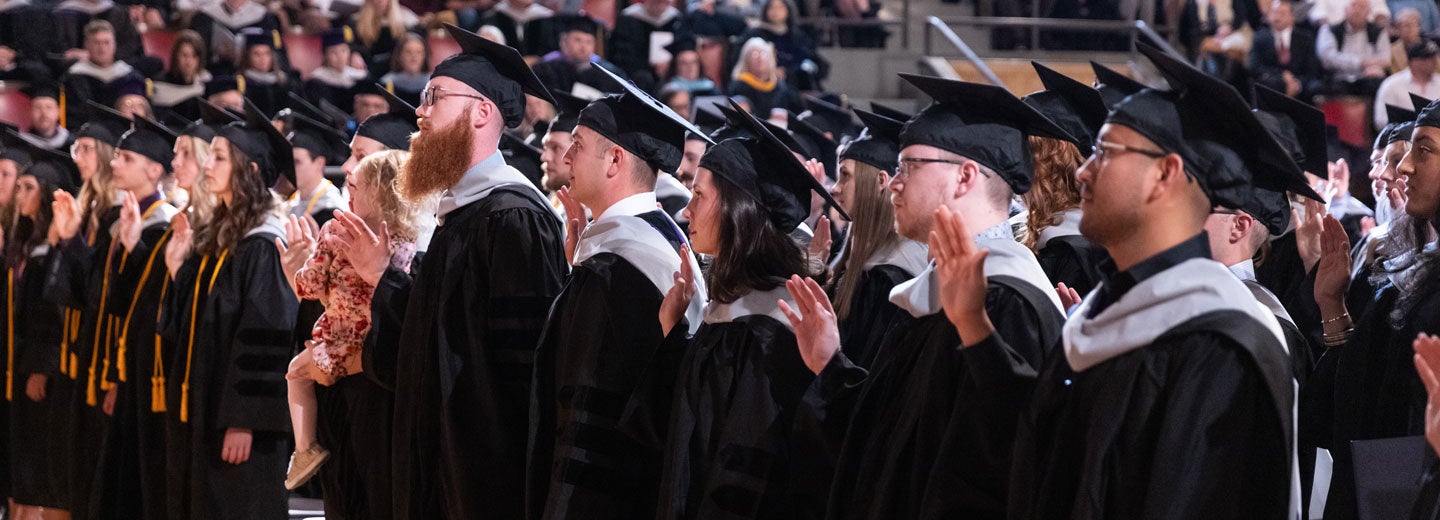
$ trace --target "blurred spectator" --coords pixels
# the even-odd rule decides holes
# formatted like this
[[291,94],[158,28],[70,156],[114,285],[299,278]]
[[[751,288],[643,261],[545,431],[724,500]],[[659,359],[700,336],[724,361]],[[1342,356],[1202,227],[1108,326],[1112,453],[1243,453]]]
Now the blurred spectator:
[[28,93],[31,98],[30,117],[30,128],[23,136],[39,147],[55,150],[67,150],[72,140],[70,132],[60,124],[59,91],[55,86],[31,86]]
[[1243,62],[1249,52],[1254,28],[1262,26],[1261,12],[1254,0],[1193,0],[1187,2],[1180,19],[1181,40],[1193,56],[1208,55],[1224,55],[1234,60]]
[[1440,98],[1440,74],[1436,73],[1437,61],[1436,56],[1440,54],[1440,46],[1429,40],[1423,40],[1407,49],[1408,67],[1388,77],[1380,84],[1374,106],[1376,128],[1382,128],[1389,120],[1384,108],[1386,104],[1417,111],[1425,107],[1412,107],[1409,93],[1428,99]]
[[536,3],[532,0],[500,0],[496,5],[482,16],[480,23],[484,25],[492,25],[501,31],[508,45],[524,52],[525,25],[536,19],[549,18],[555,14],[552,10]]
[[154,106],[163,111],[173,112],[184,120],[199,119],[198,99],[204,94],[205,83],[211,79],[211,73],[202,67],[206,62],[206,50],[198,33],[191,30],[182,30],[177,34],[170,52],[169,66],[159,79],[154,82],[151,100]]
[[430,73],[428,44],[422,36],[408,32],[401,40],[395,51],[391,53],[389,72],[381,77],[378,81],[398,97],[413,105],[419,105],[420,94],[429,80]]
[[1374,94],[1385,75],[1385,69],[1389,62],[1389,40],[1384,29],[1381,25],[1368,21],[1367,16],[1372,12],[1370,0],[1351,0],[1345,21],[1322,28],[1317,39],[1317,50],[1324,68],[1332,74],[1332,83],[1329,87],[1336,93],[1367,96]]
[[719,91],[712,80],[705,76],[702,64],[693,39],[678,40],[668,48],[673,56],[670,69],[670,76],[662,89],[669,90],[678,89],[688,91],[692,97],[698,96],[714,95]]
[[[890,33],[882,26],[875,26],[841,25],[837,30],[838,45],[842,47],[854,47],[883,48]],[[846,21],[861,21],[876,20],[881,9],[881,2],[866,0],[832,0],[829,13]]]
[[691,119],[692,107],[693,98],[688,91],[681,89],[662,89],[656,98],[677,114],[681,115],[687,119]]
[[1295,26],[1293,12],[1293,3],[1288,0],[1274,0],[1267,14],[1269,25],[1256,32],[1249,59],[1250,66],[1255,82],[1308,102],[1322,86],[1322,69],[1316,49],[1316,36],[1306,28]]
[[627,7],[622,11],[611,34],[607,54],[613,62],[631,78],[639,88],[654,92],[673,57],[662,46],[684,38],[690,38],[680,11],[671,4],[670,0],[644,0]]
[[1393,16],[1398,27],[1400,15],[1405,10],[1415,10],[1420,16],[1421,31],[1426,34],[1432,34],[1440,29],[1440,11],[1433,0],[1387,0],[1386,3]]
[[244,113],[244,97],[240,90],[240,84],[243,80],[243,76],[226,75],[217,77],[206,83],[204,95],[207,101],[217,106],[229,109],[238,113]]
[[1411,8],[1395,11],[1395,26],[1399,36],[1391,45],[1391,60],[1388,70],[1393,71],[1399,71],[1405,69],[1408,65],[1407,50],[1410,46],[1420,43],[1423,37],[1421,27],[1421,15],[1418,10]]
[[255,29],[262,33],[275,35],[276,39],[285,29],[279,17],[260,3],[252,0],[225,0],[202,7],[191,20],[191,28],[195,30],[206,44],[213,62],[230,63],[238,61],[244,49],[236,49],[234,45],[234,37],[246,29]]
[[109,0],[65,0],[54,7],[55,22],[44,23],[43,27],[58,29],[60,49],[65,49],[66,60],[85,60],[84,47],[87,36],[87,28],[92,21],[102,20],[109,23],[113,42],[112,54],[118,59],[134,65],[134,60],[144,54],[139,34],[131,20],[127,6],[115,4]]
[[772,109],[803,110],[798,94],[781,79],[777,71],[774,47],[761,38],[755,37],[747,40],[742,47],[739,60],[732,72],[728,92],[730,96],[740,95],[748,99],[748,110],[759,118],[766,119],[770,117]]
[[22,0],[0,0],[0,80],[30,81],[53,79],[44,68],[43,63],[48,53],[59,53],[65,50],[54,27],[49,10]]
[[[796,27],[796,9],[792,0],[765,0],[760,23],[743,34],[740,41],[747,41],[758,37],[772,44],[776,55],[776,64],[780,76],[796,91],[822,90],[820,83],[828,74],[829,65],[819,54],[813,41],[801,30]],[[741,55],[737,53],[732,58],[732,63],[738,60]]]
[[[1351,0],[1313,0],[1308,15],[1309,19],[1317,26],[1332,26],[1344,22],[1350,18],[1348,14],[1351,4]],[[1388,26],[1391,12],[1385,1],[1377,1],[1366,6],[1365,16],[1366,20],[1380,26]]]
[[[61,82],[68,97],[73,100],[92,100],[107,106],[113,105],[116,100],[119,82],[134,74],[134,69],[125,61],[116,59],[116,44],[113,26],[106,20],[93,20],[84,27],[84,58],[70,66]],[[88,120],[88,111],[83,102],[69,103],[66,109],[66,122],[74,128]]]
[[718,6],[716,0],[690,0],[687,9],[687,17],[692,32],[696,35],[727,38],[738,36],[747,29],[746,16],[730,5]]
[[154,115],[152,107],[148,99],[146,90],[147,84],[145,79],[132,75],[118,88],[115,102],[113,108],[126,117],[133,120],[137,116],[153,119]]
[[418,25],[419,20],[415,13],[400,5],[399,0],[366,0],[352,22],[355,38],[364,47],[367,66],[367,70],[376,77],[387,73],[389,60],[398,40]]
[[603,67],[625,78],[624,72],[614,65],[595,54],[597,23],[588,17],[575,17],[565,27],[559,38],[559,51],[548,56],[532,67],[536,75],[548,88],[569,92],[573,92],[574,85],[578,82],[606,91],[612,91],[618,88],[609,77],[593,67]]
[[503,45],[508,45],[506,38],[502,31],[494,25],[484,25],[476,32],[479,36],[493,42],[499,43]]
[[390,112],[389,101],[373,84],[363,84],[357,86],[353,100],[353,106],[351,120],[357,123],[363,122],[370,117],[378,114]]
[[310,77],[303,83],[302,92],[306,98],[317,103],[322,99],[348,113],[352,110],[352,93],[350,89],[359,81],[367,77],[366,69],[358,69],[351,66],[352,50],[345,37],[348,29],[333,29],[322,35],[322,47],[324,54],[322,65],[310,73]]
[[245,81],[245,86],[241,89],[246,97],[251,99],[265,114],[272,114],[283,107],[288,91],[296,87],[298,79],[282,66],[277,54],[279,40],[278,33],[266,33],[250,32],[244,36],[245,48],[239,67],[241,75]]

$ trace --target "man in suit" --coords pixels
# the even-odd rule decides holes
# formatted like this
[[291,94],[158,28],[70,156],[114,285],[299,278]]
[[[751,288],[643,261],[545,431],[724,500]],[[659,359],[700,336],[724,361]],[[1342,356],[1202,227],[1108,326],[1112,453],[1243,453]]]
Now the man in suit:
[[1249,61],[1254,81],[1309,103],[1322,83],[1322,69],[1316,50],[1316,35],[1305,28],[1295,26],[1292,1],[1286,0],[1275,0],[1266,16],[1270,27],[1263,28],[1255,33]]

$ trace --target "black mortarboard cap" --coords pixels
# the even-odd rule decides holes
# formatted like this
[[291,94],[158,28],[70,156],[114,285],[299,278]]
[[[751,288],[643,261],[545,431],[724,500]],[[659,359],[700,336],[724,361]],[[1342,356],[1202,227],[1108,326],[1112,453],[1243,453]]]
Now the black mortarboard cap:
[[1077,139],[1067,133],[1048,118],[1016,97],[1003,87],[901,73],[901,77],[933,98],[936,103],[923,110],[907,123],[901,135],[901,147],[928,145],[966,157],[996,172],[1016,194],[1028,193],[1033,176],[1033,160],[1027,137],[1033,135],[1076,143]]
[[179,135],[196,137],[208,142],[212,140],[218,130],[229,123],[242,120],[237,115],[228,110],[203,100],[198,105],[200,115],[199,119],[190,123],[181,131]]
[[1090,61],[1091,66],[1096,76],[1096,80],[1099,85],[1096,89],[1101,95],[1108,107],[1112,108],[1126,97],[1147,88],[1144,84],[1096,62]]
[[1148,138],[1164,151],[1181,155],[1188,175],[1196,180],[1215,206],[1243,209],[1255,187],[1280,192],[1289,191],[1319,200],[1290,154],[1267,132],[1244,99],[1234,87],[1201,71],[1153,46],[1141,43],[1137,48],[1150,59],[1175,89],[1169,92],[1147,89],[1124,99],[1111,113],[1108,123],[1125,126]]
[[24,91],[31,99],[47,97],[59,100],[60,90],[60,85],[49,82],[39,82],[28,86]]
[[451,24],[445,24],[446,29],[461,47],[461,52],[447,58],[435,67],[431,77],[450,77],[471,87],[497,105],[506,126],[517,126],[522,122],[525,111],[525,94],[535,96],[552,104],[556,104],[548,90],[525,62],[521,55],[512,47],[493,42]]
[[173,157],[174,142],[178,136],[175,132],[154,121],[144,117],[137,117],[134,122],[134,128],[123,135],[116,149],[131,151],[143,156],[163,166],[166,172],[171,171],[171,161]]
[[1386,103],[1384,108],[1388,118],[1392,126],[1387,138],[1386,145],[1399,141],[1410,141],[1412,133],[1417,123],[1417,118],[1418,114],[1413,110],[1409,110]]
[[581,32],[593,35],[597,34],[599,30],[599,24],[592,18],[583,14],[562,14],[555,17],[559,23],[561,28],[561,34],[569,32]]
[[1082,154],[1088,157],[1093,147],[1093,142],[1110,111],[1098,91],[1078,81],[1036,62],[1031,62],[1046,90],[1022,98],[1029,104],[1050,118],[1074,137],[1083,141],[1077,145]]
[[8,123],[0,122],[0,159],[14,161],[22,170],[30,165],[33,160],[30,150],[33,146],[27,146],[28,141],[20,136],[18,127]]
[[226,138],[246,155],[249,159],[257,164],[266,186],[273,186],[281,176],[293,184],[296,183],[292,149],[290,143],[274,126],[269,119],[254,103],[247,99],[245,117],[243,122],[232,123],[224,127],[218,132],[218,136]]
[[418,130],[415,108],[387,91],[381,91],[386,98],[390,108],[389,112],[374,115],[359,124],[355,136],[373,139],[390,149],[408,151],[410,144],[410,136]]
[[87,105],[90,112],[90,118],[75,134],[76,139],[88,137],[112,146],[117,145],[122,135],[129,130],[132,124],[131,120],[115,110],[90,100],[86,100]]
[[115,80],[112,84],[116,97],[127,95],[136,95],[148,98],[150,97],[150,81],[139,74],[132,73]]
[[905,123],[856,108],[855,113],[865,125],[865,129],[858,138],[849,142],[839,154],[840,160],[851,159],[868,164],[893,175],[897,169],[899,152],[898,137]]
[[1417,96],[1412,95],[1412,101],[1416,109],[1419,112],[1413,120],[1414,127],[1429,127],[1440,128],[1440,110],[1435,109],[1436,103]]
[[1389,136],[1396,125],[1393,123],[1388,123],[1379,130],[1372,146],[1372,150],[1380,150],[1385,148],[1390,143]]
[[908,122],[915,115],[878,103],[872,101],[870,104],[872,113],[897,121]]
[[245,48],[256,46],[266,46],[277,50],[281,45],[279,33],[275,31],[267,31],[257,27],[243,28],[241,32]]
[[28,175],[39,179],[44,186],[63,190],[74,194],[77,189],[76,181],[80,176],[72,159],[66,153],[41,147],[25,139],[14,128],[5,128],[0,138],[4,145],[6,151],[2,158],[14,160],[22,165],[21,175]]
[[230,75],[221,75],[213,78],[205,83],[203,96],[208,99],[211,96],[233,90],[244,94],[243,80],[240,76]]
[[[767,214],[771,223],[784,233],[794,230],[810,214],[812,193],[818,193],[839,212],[839,206],[825,189],[793,154],[762,122],[742,109],[734,107],[744,117],[741,123],[749,135],[725,140],[710,148],[701,158],[700,166],[738,187],[754,199]],[[841,215],[848,220],[849,216],[840,211]]]
[[602,67],[595,67],[625,87],[624,93],[603,97],[592,102],[580,112],[577,124],[589,128],[622,148],[638,157],[657,170],[667,172],[674,172],[681,162],[686,132],[700,132],[692,124],[666,106],[632,84],[620,78]]
[[554,90],[551,94],[557,102],[555,106],[556,110],[556,115],[548,129],[549,132],[572,132],[578,121],[582,110],[591,102],[562,91]]
[[826,136],[823,130],[810,123],[816,118],[801,118],[791,111],[788,111],[788,130],[801,145],[809,150],[811,154],[806,156],[819,160],[823,166],[828,177],[835,178],[838,166],[837,145],[835,140]]
[[673,41],[664,48],[673,55],[677,55],[682,52],[697,50],[697,44],[696,39],[692,36],[687,36],[682,34],[676,36]]
[[1286,117],[1293,123],[1295,139],[1298,149],[1291,149],[1291,154],[1304,171],[1322,177],[1328,176],[1327,145],[1324,113],[1317,108],[1262,85],[1255,85],[1256,109]]
[[831,139],[838,141],[847,136],[853,137],[858,131],[849,111],[844,108],[812,95],[804,95],[803,100],[808,113],[801,115],[800,119],[821,130],[831,134]]
[[338,45],[349,45],[353,39],[353,33],[349,26],[344,26],[339,28],[334,28],[324,31],[321,35],[322,49]]
[[1421,110],[1430,104],[1433,100],[1411,93],[1407,93],[1412,103],[1413,110],[1418,113]]
[[302,114],[293,110],[290,114],[292,125],[290,140],[293,148],[303,149],[309,152],[312,156],[325,156],[328,165],[337,165],[344,162],[349,153],[349,148],[344,136],[332,126]]

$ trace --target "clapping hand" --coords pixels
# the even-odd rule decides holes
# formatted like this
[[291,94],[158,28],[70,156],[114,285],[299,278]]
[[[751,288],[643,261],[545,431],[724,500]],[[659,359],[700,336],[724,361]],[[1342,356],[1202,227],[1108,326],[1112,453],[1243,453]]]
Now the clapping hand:
[[377,285],[389,263],[390,255],[389,249],[390,237],[388,229],[388,223],[382,222],[379,234],[375,233],[359,216],[351,212],[335,210],[335,222],[339,225],[335,230],[337,243],[360,277],[373,286]]
[[955,327],[963,341],[971,345],[990,336],[995,331],[985,309],[987,282],[984,270],[984,262],[990,250],[978,248],[971,233],[960,215],[943,206],[935,213],[935,225],[930,235],[930,250],[935,260],[935,268],[938,276],[941,303],[947,317]]
[[564,244],[567,263],[573,265],[575,253],[580,237],[583,232],[586,221],[586,214],[583,205],[574,198],[568,186],[560,189],[556,194],[565,211],[566,217],[565,243]]
[[165,257],[166,266],[172,279],[176,276],[178,271],[190,254],[193,237],[193,231],[189,225],[188,218],[184,212],[176,214],[171,221],[171,236],[166,246]]
[[281,258],[282,269],[293,291],[298,292],[295,282],[295,276],[315,250],[319,233],[319,226],[313,218],[307,215],[303,218],[290,215],[285,222],[286,239],[276,238],[275,243]]

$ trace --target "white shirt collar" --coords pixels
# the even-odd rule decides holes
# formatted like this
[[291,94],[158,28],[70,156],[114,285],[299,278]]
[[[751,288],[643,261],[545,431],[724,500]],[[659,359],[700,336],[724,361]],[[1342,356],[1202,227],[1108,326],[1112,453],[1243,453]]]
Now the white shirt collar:
[[597,222],[608,217],[625,216],[635,216],[657,210],[657,199],[654,192],[647,191],[626,197],[615,203],[605,210],[596,220]]
[[1293,33],[1293,27],[1281,31],[1275,32],[1276,40],[1288,48],[1290,46],[1292,31]]
[[1247,259],[1243,261],[1226,267],[1241,281],[1257,281],[1253,259]]

